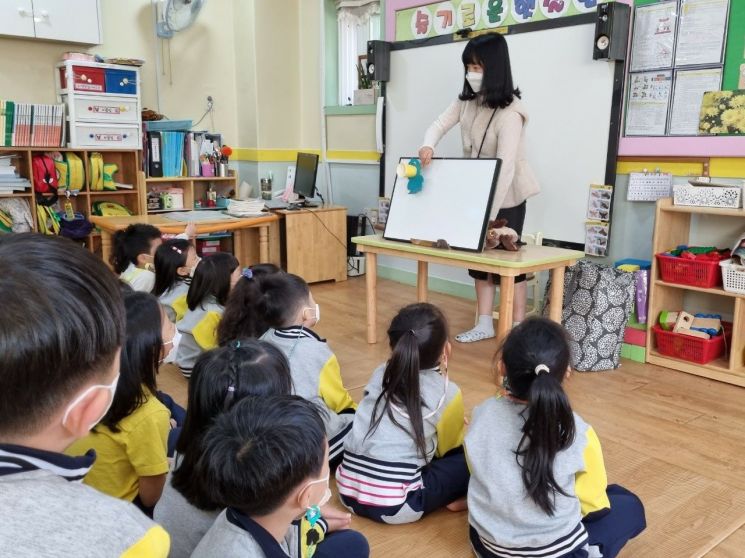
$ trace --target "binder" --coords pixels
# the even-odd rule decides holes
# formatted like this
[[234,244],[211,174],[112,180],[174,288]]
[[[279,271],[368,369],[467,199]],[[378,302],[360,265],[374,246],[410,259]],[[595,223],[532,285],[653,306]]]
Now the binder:
[[161,132],[148,132],[148,148],[149,170],[149,176],[154,177],[163,177],[163,140]]

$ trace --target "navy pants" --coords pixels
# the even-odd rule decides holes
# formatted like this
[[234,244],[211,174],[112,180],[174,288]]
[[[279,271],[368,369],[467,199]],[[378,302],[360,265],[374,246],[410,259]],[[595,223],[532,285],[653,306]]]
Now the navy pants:
[[324,540],[317,547],[313,558],[368,558],[370,554],[369,545],[367,539],[359,532],[352,530],[343,530],[326,534]]
[[[424,515],[441,508],[466,495],[470,476],[466,462],[463,448],[459,447],[449,452],[441,458],[433,460],[426,466],[421,471],[424,488],[411,493],[407,497],[406,504],[415,511],[421,511]],[[383,517],[395,516],[402,506],[373,506],[360,503],[356,500],[341,496],[343,503],[353,510],[355,514],[380,522],[384,522]]]
[[156,395],[159,401],[168,409],[171,414],[171,418],[176,422],[176,426],[169,431],[168,441],[167,456],[172,457],[175,451],[175,446],[181,431],[185,419],[186,413],[185,409],[176,403],[171,396],[159,390]]
[[[588,545],[599,547],[603,558],[614,558],[629,540],[639,535],[646,527],[646,522],[644,508],[642,503],[637,496],[619,485],[608,485],[607,492],[611,507],[610,511],[594,518],[586,518],[583,522],[588,535]],[[478,556],[485,558],[493,556],[482,544],[477,533],[474,528],[470,526],[470,536],[471,542]],[[588,558],[589,554],[586,549],[579,549],[564,555],[560,558]]]

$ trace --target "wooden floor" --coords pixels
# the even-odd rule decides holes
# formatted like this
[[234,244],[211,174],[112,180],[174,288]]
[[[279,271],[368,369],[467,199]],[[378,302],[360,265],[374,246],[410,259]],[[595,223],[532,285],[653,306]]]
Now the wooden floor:
[[[626,547],[621,556],[639,558],[682,558],[704,556],[711,558],[745,558],[745,390],[662,368],[625,361],[617,372],[573,374],[567,386],[575,410],[594,426],[603,446],[609,482],[624,485],[639,495],[646,506],[648,529]],[[315,330],[327,337],[340,362],[345,385],[358,401],[371,371],[388,356],[386,342],[371,346],[366,343],[364,277],[342,283],[317,285],[311,290],[322,308],[323,319]],[[367,535],[374,557],[389,558],[405,557],[450,558],[472,556],[467,539],[467,514],[439,511],[417,523],[404,526],[384,526],[356,517],[352,526]],[[490,364],[495,345],[489,341],[468,345],[455,344],[449,376],[462,388],[467,411],[495,392]],[[398,308],[415,300],[415,288],[388,281],[379,281],[379,339],[385,340],[385,329]],[[473,302],[433,293],[430,301],[440,306],[448,317],[452,335],[470,326],[473,319]],[[173,395],[176,400],[185,403],[186,381],[173,370],[165,370],[160,377],[160,388]]]

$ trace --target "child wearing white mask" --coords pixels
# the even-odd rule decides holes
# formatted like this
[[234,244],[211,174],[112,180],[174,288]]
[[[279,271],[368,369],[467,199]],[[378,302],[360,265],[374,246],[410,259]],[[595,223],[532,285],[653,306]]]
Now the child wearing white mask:
[[307,284],[301,277],[292,274],[278,273],[264,277],[259,284],[255,309],[269,329],[260,337],[281,349],[289,361],[295,394],[315,402],[329,410],[326,419],[326,433],[329,445],[330,466],[333,470],[341,460],[345,438],[351,429],[356,405],[343,384],[339,362],[325,340],[313,331],[320,318],[320,308],[313,297]]
[[182,319],[188,310],[187,295],[195,269],[200,260],[192,243],[188,240],[180,238],[165,241],[157,248],[154,259],[155,273],[155,280],[152,292],[159,300],[164,307],[169,318],[174,323]]
[[[141,555],[144,548],[152,558],[166,558],[169,548],[169,535],[128,502],[115,499],[81,483],[98,457],[91,452],[75,458],[62,453],[71,443],[84,436],[108,411],[119,385],[120,351],[125,332],[125,315],[117,279],[96,255],[59,237],[27,233],[0,237],[0,291],[14,294],[4,298],[3,309],[6,320],[0,331],[0,345],[4,348],[0,364],[0,508],[6,512],[0,525],[0,556],[112,556]],[[65,296],[53,296],[40,285],[52,285]]]
[[95,449],[97,460],[83,482],[104,493],[133,503],[152,518],[152,509],[161,495],[169,467],[167,456],[168,439],[171,428],[171,411],[158,399],[156,378],[158,365],[172,356],[178,342],[176,329],[155,297],[147,293],[130,291],[124,293],[127,337],[121,355],[120,372],[112,404],[97,426],[85,437],[72,444],[65,453],[72,456],[83,455],[91,449]]
[[[508,48],[505,38],[500,33],[491,33],[469,40],[462,54],[465,76],[461,94],[428,128],[419,154],[423,167],[427,166],[434,155],[434,149],[445,134],[458,123],[460,124],[464,158],[500,158],[501,164],[496,188],[488,219],[506,219],[509,227],[521,235],[526,211],[526,200],[541,191],[538,182],[526,158],[525,133],[528,117],[526,109],[520,98],[520,90],[513,85]],[[470,269],[468,274],[474,277],[478,308],[478,319],[474,329],[455,335],[456,342],[469,343],[494,337],[493,312],[496,286],[500,276]],[[524,320],[527,294],[524,274],[516,277],[513,318],[517,322]]]
[[[220,514],[193,553],[192,558],[220,558],[228,556],[245,556],[268,558],[286,558],[295,554],[293,546],[301,546],[301,556],[359,558],[369,557],[369,546],[364,536],[353,530],[338,531],[327,538],[318,548],[314,528],[323,522],[320,510],[330,499],[329,476],[329,449],[324,433],[323,410],[311,402],[296,396],[277,395],[264,397],[248,397],[235,404],[231,410],[218,417],[206,434],[203,454],[195,469],[195,481],[204,483],[216,503],[225,510]],[[294,543],[287,541],[286,537],[289,527],[304,516],[311,528],[303,539]]]
[[453,511],[465,510],[465,496],[468,488],[469,474],[463,450],[465,423],[462,392],[448,377],[448,362],[451,352],[447,323],[441,311],[433,305],[421,303],[404,307],[393,320],[387,332],[392,353],[390,359],[375,370],[356,414],[352,431],[346,440],[343,460],[336,472],[337,486],[342,503],[355,513],[383,523],[399,524],[417,521],[426,514],[446,506]]

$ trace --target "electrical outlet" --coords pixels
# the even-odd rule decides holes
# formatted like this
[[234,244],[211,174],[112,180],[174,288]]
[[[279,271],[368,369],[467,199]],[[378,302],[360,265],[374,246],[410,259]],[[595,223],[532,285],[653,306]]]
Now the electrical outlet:
[[210,95],[209,94],[206,98],[207,104],[207,109],[211,111],[214,105],[214,100],[212,96]]
[[365,208],[363,212],[372,225],[377,225],[378,213],[377,209],[367,208]]

